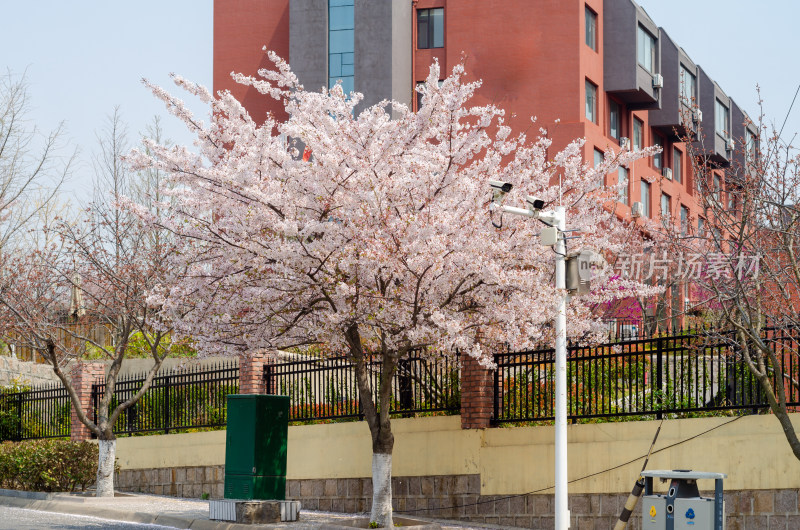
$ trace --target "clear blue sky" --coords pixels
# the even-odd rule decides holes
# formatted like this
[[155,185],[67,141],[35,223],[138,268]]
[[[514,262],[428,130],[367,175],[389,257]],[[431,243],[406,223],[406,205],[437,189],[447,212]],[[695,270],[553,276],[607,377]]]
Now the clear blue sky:
[[[4,24],[0,37],[0,66],[17,73],[27,70],[33,107],[31,116],[41,130],[49,130],[64,120],[70,140],[82,150],[81,160],[70,188],[81,196],[91,176],[90,156],[96,145],[95,134],[115,105],[120,105],[123,118],[129,125],[131,139],[135,139],[155,114],[165,115],[163,108],[139,82],[142,76],[169,87],[168,73],[175,72],[210,87],[212,76],[212,0],[138,0],[133,2],[33,0],[3,3]],[[800,81],[800,69],[795,57],[798,38],[796,22],[800,7],[794,0],[771,0],[759,3],[741,0],[640,0],[652,18],[755,119],[757,115],[755,84],[761,84],[768,119],[782,123]],[[176,119],[164,119],[167,136],[180,143],[192,142]],[[800,130],[800,101],[796,103],[783,134],[787,139]]]
[[77,1],[33,0],[29,1],[4,2],[1,11],[4,20],[0,34],[0,67],[18,74],[26,70],[32,108],[31,117],[42,131],[49,131],[64,120],[71,143],[80,147],[81,155],[70,189],[82,197],[90,184],[92,175],[91,156],[97,145],[95,132],[103,127],[105,118],[119,105],[123,119],[129,124],[129,139],[135,141],[156,113],[164,116],[163,123],[167,136],[181,143],[192,142],[178,120],[167,116],[163,107],[139,81],[143,76],[163,86],[173,88],[168,73],[174,72],[210,87],[212,80],[212,0],[195,0]]

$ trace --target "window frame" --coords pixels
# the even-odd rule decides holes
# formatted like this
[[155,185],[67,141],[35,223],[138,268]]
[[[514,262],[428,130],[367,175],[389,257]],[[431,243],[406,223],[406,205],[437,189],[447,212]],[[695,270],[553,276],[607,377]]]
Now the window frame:
[[598,34],[598,17],[596,12],[587,5],[585,5],[585,42],[587,46],[597,53],[598,49],[598,42],[597,38]]
[[[662,191],[660,201],[660,215],[663,222],[665,217],[667,222],[671,220],[671,216],[672,196]],[[664,209],[666,205],[666,210]]]
[[[617,141],[618,143],[623,136],[622,129],[622,105],[609,97],[608,107],[609,105],[609,136]],[[614,133],[612,126],[616,115],[616,136]]]
[[[656,73],[656,57],[657,37],[655,36],[641,24],[638,24],[637,35],[637,63],[647,71],[652,74]],[[646,50],[644,46],[645,42],[650,43],[649,57],[648,59],[645,55]],[[649,59],[650,66],[642,62],[642,59],[646,61]]]
[[688,234],[689,217],[689,209],[685,205],[681,204],[680,209],[680,234],[683,238]]
[[[354,79],[354,69],[355,41],[354,37],[355,25],[355,2],[351,0],[340,0],[336,2],[328,2],[328,11],[329,23],[327,39],[328,45],[328,62],[327,66],[328,88],[333,88],[340,79],[344,93],[349,94],[355,90]],[[352,21],[348,18],[348,24],[342,25],[340,20],[336,25],[332,23],[334,10],[339,11],[350,11],[348,16],[352,16]],[[346,50],[334,46],[334,42],[338,45],[346,44]]]
[[[719,98],[715,98],[715,133],[722,138],[727,139],[730,134],[730,108],[723,103]],[[721,114],[723,123],[720,123],[720,116]],[[723,128],[720,130],[720,125]]]
[[642,215],[647,218],[651,218],[650,204],[651,196],[651,184],[645,180],[640,180],[640,201],[643,207]]
[[[629,206],[630,173],[628,168],[621,165],[618,168],[618,185],[624,181],[624,185],[620,186],[619,193],[619,202],[627,206]],[[624,180],[622,177],[624,171]]]
[[665,138],[658,134],[652,133],[653,142],[653,146],[657,146],[661,147],[661,152],[653,154],[652,159],[652,164],[653,168],[658,170],[659,173],[663,174],[663,170],[665,166],[664,162],[665,158]]
[[[445,44],[444,32],[445,34],[444,11],[444,7],[433,7],[435,8],[416,9],[417,39],[416,46],[418,50],[427,49],[443,49]],[[437,28],[441,24],[441,35],[438,35],[441,40],[441,44],[437,46]],[[440,22],[438,24],[433,17],[436,11],[441,13]],[[425,32],[421,31],[423,14],[425,17]],[[421,45],[421,40],[424,34],[425,46]]]
[[683,169],[682,158],[682,153],[677,147],[673,146],[672,153],[672,162],[673,180],[678,183],[683,183],[683,177],[682,173]]
[[[597,100],[598,86],[586,77],[585,82],[585,117],[593,123],[598,124],[598,102]],[[591,104],[591,117],[589,116],[590,106]],[[590,100],[590,91],[591,93],[591,103]]]
[[[679,82],[679,95],[681,102],[684,106],[691,107],[697,100],[696,92],[697,84],[697,76],[693,73],[682,63],[680,63]],[[687,84],[685,79],[686,79],[687,74],[692,83],[689,83],[691,95],[687,96],[686,92]]]
[[[605,161],[605,153],[595,146],[593,149],[593,167],[596,168]],[[605,176],[601,174],[599,183],[599,187],[602,188],[605,186]]]
[[632,147],[634,151],[638,151],[643,149],[644,143],[644,121],[634,116],[633,122],[633,130]]

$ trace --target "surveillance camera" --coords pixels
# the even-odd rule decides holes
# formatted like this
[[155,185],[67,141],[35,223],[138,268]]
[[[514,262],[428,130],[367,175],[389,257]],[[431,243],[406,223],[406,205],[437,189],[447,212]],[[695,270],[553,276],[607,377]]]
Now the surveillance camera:
[[532,196],[528,196],[526,199],[529,209],[536,211],[542,210],[545,205],[545,200]]
[[493,190],[501,192],[506,193],[510,192],[512,188],[512,184],[507,182],[492,180],[490,180],[489,183]]

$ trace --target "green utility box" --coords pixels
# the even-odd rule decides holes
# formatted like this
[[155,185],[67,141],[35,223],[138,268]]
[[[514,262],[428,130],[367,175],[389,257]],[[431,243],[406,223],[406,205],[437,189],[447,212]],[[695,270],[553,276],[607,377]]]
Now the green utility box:
[[227,395],[227,423],[224,498],[228,499],[259,500],[285,500],[288,423],[290,401],[288,396],[268,395]]

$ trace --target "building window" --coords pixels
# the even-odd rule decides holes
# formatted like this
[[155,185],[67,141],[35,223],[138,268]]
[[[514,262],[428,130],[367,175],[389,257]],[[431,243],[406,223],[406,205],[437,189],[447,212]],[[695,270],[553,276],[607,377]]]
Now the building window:
[[643,210],[643,215],[646,217],[650,217],[650,190],[651,188],[650,183],[644,180],[641,180],[640,185],[640,200],[642,204]]
[[723,104],[718,98],[715,104],[715,127],[716,133],[724,138],[727,138],[730,130],[729,121],[729,112],[728,107]]
[[[596,168],[604,162],[605,157],[603,152],[596,148],[594,150],[594,167]],[[605,185],[604,180],[604,176],[601,175],[599,179],[599,187],[603,187]]]
[[585,9],[585,41],[587,46],[596,51],[597,51],[597,14],[587,6]]
[[[423,102],[423,95],[420,91],[415,91],[416,95],[416,110],[418,111],[422,108]],[[437,85],[441,88],[444,82],[443,80],[439,80]],[[425,82],[418,82],[416,86],[420,87],[425,85]]]
[[673,148],[672,162],[673,178],[677,183],[682,183],[682,153],[677,148]]
[[683,104],[687,106],[692,106],[696,99],[696,76],[688,70],[685,66],[681,65],[680,70],[680,97]]
[[329,0],[329,88],[332,88],[340,79],[342,82],[342,89],[346,94],[354,91],[354,0]]
[[756,136],[753,132],[748,129],[745,129],[745,151],[746,163],[753,164],[758,160],[758,140]]
[[634,118],[633,143],[633,150],[635,151],[642,150],[644,142],[643,133],[643,121],[637,118]]
[[680,209],[680,233],[682,237],[686,237],[688,230],[688,226],[689,212],[687,207],[682,205]]
[[702,217],[698,217],[698,229],[697,234],[700,238],[705,236],[705,229],[704,224],[705,226],[705,221]]
[[418,49],[444,48],[444,8],[435,8],[433,9],[421,9],[417,10]]
[[618,141],[621,136],[621,117],[620,106],[615,100],[609,100],[609,133],[611,137]]
[[721,184],[720,177],[715,175],[713,178],[713,185],[712,196],[715,202],[719,202],[720,200]]
[[593,123],[597,123],[597,86],[587,79],[585,83],[586,87],[586,99],[585,103],[586,109],[586,118]]
[[594,166],[595,168],[599,166],[604,160],[604,153],[598,149],[596,147],[594,150]]
[[649,72],[654,73],[656,46],[656,38],[641,26],[638,26],[638,40],[637,51],[638,63]]
[[652,158],[653,164],[653,168],[661,172],[663,165],[663,141],[659,136],[654,135],[654,146],[662,149],[662,150],[654,154]]
[[618,171],[618,177],[620,186],[619,195],[619,201],[627,206],[629,203],[629,191],[628,193],[629,184],[628,169],[623,166],[619,166]]
[[667,193],[662,193],[661,198],[660,207],[661,205],[661,217],[664,222],[669,222],[671,215],[671,198]]

